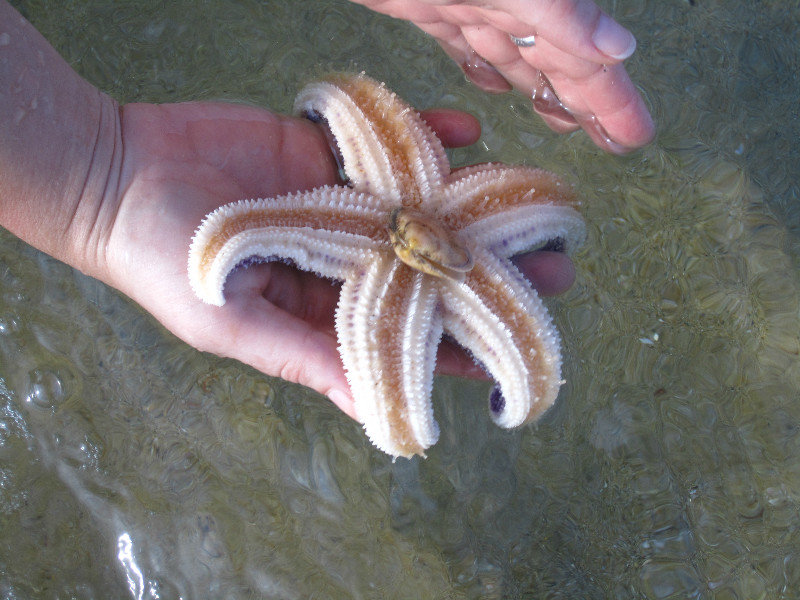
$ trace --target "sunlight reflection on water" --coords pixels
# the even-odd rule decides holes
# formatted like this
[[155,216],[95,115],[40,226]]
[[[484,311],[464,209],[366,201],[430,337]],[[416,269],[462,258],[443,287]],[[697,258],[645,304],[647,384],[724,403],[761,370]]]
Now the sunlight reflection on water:
[[144,577],[133,556],[133,544],[129,534],[126,532],[119,536],[117,544],[118,548],[118,553],[117,558],[123,568],[131,595],[136,600],[141,600],[144,596]]

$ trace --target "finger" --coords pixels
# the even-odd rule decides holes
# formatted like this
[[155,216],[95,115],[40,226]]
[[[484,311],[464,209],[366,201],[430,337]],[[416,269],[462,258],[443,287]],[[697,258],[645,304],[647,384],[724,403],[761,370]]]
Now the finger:
[[[298,291],[290,273],[286,277],[270,272],[270,284],[265,284],[263,271],[278,267],[293,270],[285,265],[257,265],[231,274],[226,283],[226,303],[224,316],[218,316],[217,325],[232,331],[227,337],[227,350],[218,347],[212,351],[240,360],[268,374],[305,385],[327,396],[348,415],[356,419],[353,403],[341,363],[331,319],[327,319],[328,327],[311,326],[308,322],[325,321],[316,311],[332,313],[338,292],[335,285],[318,294],[307,290]],[[572,261],[563,252],[539,251],[514,258],[514,262],[542,296],[561,294],[574,283],[575,271]],[[446,338],[438,349],[437,373],[485,380],[488,376],[463,348]],[[318,295],[324,298],[309,314],[297,313],[298,308],[294,303],[297,297],[311,300]],[[273,289],[291,289],[285,294],[269,292]],[[280,307],[265,299],[263,295],[271,297]],[[281,342],[269,344],[264,340],[277,340]],[[313,277],[315,281],[325,284],[323,280]],[[309,274],[295,271],[302,277]]]
[[532,98],[534,109],[555,132],[564,133],[576,130],[579,126],[574,116],[556,94],[546,77],[541,76],[543,70],[552,70],[559,61],[551,59],[554,54],[563,60],[559,67],[572,66],[571,74],[586,77],[590,72],[587,68],[594,70],[602,67],[571,57],[543,42],[530,48],[519,48],[510,39],[507,34],[499,30],[485,27],[464,27],[464,38],[498,68],[515,88]]
[[557,95],[569,98],[565,104],[581,126],[598,145],[612,152],[621,153],[643,146],[651,141],[655,134],[655,125],[643,99],[621,65],[613,65],[600,70],[583,80],[575,80],[554,75],[551,81]]
[[543,250],[518,256],[513,259],[514,264],[523,272],[537,291],[540,296],[552,296],[564,293],[574,284],[576,274],[574,264],[570,258],[562,252]]
[[514,87],[503,77],[502,73],[472,49],[467,51],[464,61],[460,65],[464,73],[470,81],[472,83],[483,90],[489,93],[498,94],[509,92]]
[[447,375],[479,380],[488,380],[489,376],[485,371],[465,349],[453,340],[445,336],[440,344],[437,352],[436,367],[436,373],[442,375]]
[[422,118],[434,131],[442,142],[444,146],[453,148],[471,145],[479,139],[481,131],[480,122],[472,115],[462,111],[451,109],[429,109],[421,112]]
[[[276,283],[265,285],[264,269],[270,269],[273,265],[258,265],[231,273],[226,282],[226,303],[216,316],[216,327],[225,334],[218,338],[212,351],[239,360],[267,374],[309,387],[331,399],[346,414],[356,419],[352,397],[339,354],[337,339],[332,327],[317,328],[313,324],[314,318],[307,320],[272,303],[261,295],[270,287],[280,287],[281,277],[267,279]],[[332,308],[327,312],[332,315]]]
[[[580,124],[598,145],[611,152],[622,153],[648,143],[654,135],[654,125],[645,104],[622,65],[603,66],[588,62],[567,54],[543,40],[531,47],[517,48],[502,31],[483,28],[464,28],[465,39],[501,70],[503,74],[515,87],[533,98],[534,108],[551,128],[562,133],[574,130]],[[550,92],[550,101],[543,101],[542,91]],[[550,80],[541,77],[541,72],[547,73]]]
[[451,24],[439,21],[432,23],[417,23],[418,27],[436,39],[439,44],[448,56],[456,62],[471,82],[485,91],[491,93],[504,93],[510,91],[512,87],[495,67],[481,57],[465,40],[460,28]]
[[549,128],[554,131],[561,134],[569,133],[581,129],[576,120],[568,113],[550,114],[546,112],[542,112],[534,102],[534,110],[542,119]]
[[486,20],[505,32],[520,37],[535,35],[566,53],[597,64],[614,64],[631,56],[637,47],[634,35],[600,10],[592,0],[496,0],[491,9],[483,9]]
[[259,290],[262,297],[278,308],[297,317],[315,329],[332,333],[334,329],[334,315],[340,294],[341,283],[322,278],[312,272],[302,271],[291,265],[278,262],[271,262],[267,264],[258,264],[250,267],[250,276],[254,278],[251,287]]
[[588,61],[565,52],[544,39],[537,37],[533,45],[523,47],[515,45],[505,33],[496,29],[490,30],[486,28],[466,28],[463,33],[470,44],[474,44],[475,49],[502,71],[510,81],[524,91],[523,83],[532,81],[532,74],[536,71],[542,71],[549,74],[558,73],[571,79],[582,80],[603,69],[604,65]]

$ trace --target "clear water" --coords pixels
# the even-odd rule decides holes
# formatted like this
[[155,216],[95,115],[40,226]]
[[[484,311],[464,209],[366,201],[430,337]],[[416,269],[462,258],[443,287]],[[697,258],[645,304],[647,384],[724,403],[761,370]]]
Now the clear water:
[[584,198],[590,239],[577,259],[578,281],[570,293],[548,302],[565,339],[567,384],[556,407],[536,426],[508,433],[492,426],[485,411],[485,384],[438,379],[434,400],[444,435],[425,460],[392,462],[370,446],[358,427],[318,396],[234,363],[199,353],[176,340],[127,299],[22,244],[7,233],[0,234],[0,598],[445,598],[722,599],[796,598],[800,587],[800,237],[800,157],[798,5],[793,2],[734,0],[610,0],[603,5],[638,36],[639,50],[629,65],[660,125],[657,142],[625,159],[602,154],[582,134],[556,137],[536,121],[522,96],[486,96],[471,87],[431,41],[411,28],[342,1],[136,1],[38,1],[14,3],[86,78],[124,102],[225,99],[287,110],[302,83],[328,70],[365,70],[420,107],[439,105],[472,110],[485,126],[481,143],[453,154],[455,164],[494,160],[542,165],[575,181]]

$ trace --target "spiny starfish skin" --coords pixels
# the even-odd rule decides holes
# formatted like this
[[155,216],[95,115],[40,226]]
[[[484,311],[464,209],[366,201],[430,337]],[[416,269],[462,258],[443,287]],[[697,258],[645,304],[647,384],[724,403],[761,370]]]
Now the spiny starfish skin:
[[[488,164],[451,171],[441,143],[416,112],[388,89],[363,75],[339,76],[310,85],[300,92],[295,104],[297,113],[326,121],[341,153],[349,186],[328,186],[275,198],[234,202],[208,215],[193,238],[189,259],[189,275],[194,290],[203,301],[222,306],[225,277],[239,264],[251,258],[289,260],[299,268],[343,282],[335,320],[340,352],[359,416],[372,443],[393,457],[421,454],[438,440],[439,430],[433,416],[431,394],[437,349],[444,331],[472,353],[497,382],[490,404],[492,420],[504,428],[516,427],[536,419],[554,402],[562,382],[559,337],[536,291],[509,259],[555,238],[563,241],[568,252],[581,243],[585,232],[571,188],[547,171],[525,167]],[[469,251],[475,265],[465,273],[450,277],[425,274],[400,260],[391,243],[388,229],[391,212],[399,207],[410,207],[452,232]]]

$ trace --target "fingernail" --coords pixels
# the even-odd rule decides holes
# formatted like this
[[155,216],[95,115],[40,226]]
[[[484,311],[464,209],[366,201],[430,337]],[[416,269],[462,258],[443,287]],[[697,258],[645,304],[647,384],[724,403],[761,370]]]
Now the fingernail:
[[626,29],[609,17],[605,15],[601,15],[592,38],[594,44],[599,51],[608,56],[619,60],[623,60],[631,56],[636,48],[636,41],[633,35]]
[[554,117],[562,120],[575,122],[569,111],[561,101],[555,92],[549,80],[544,73],[539,70],[531,94],[532,101],[535,111],[541,115]]
[[462,69],[471,82],[489,93],[504,93],[510,91],[512,87],[499,72],[496,68],[479,56],[475,51],[470,49],[462,65]]

